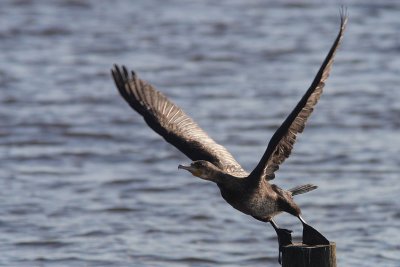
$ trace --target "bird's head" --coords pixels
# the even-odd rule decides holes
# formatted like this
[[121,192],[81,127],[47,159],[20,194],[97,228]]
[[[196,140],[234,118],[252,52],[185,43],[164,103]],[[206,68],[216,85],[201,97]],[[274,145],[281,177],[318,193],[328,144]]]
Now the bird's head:
[[183,169],[188,171],[192,173],[192,175],[196,176],[202,179],[211,181],[218,182],[221,177],[219,177],[223,175],[223,173],[220,169],[213,164],[207,161],[201,160],[196,160],[198,161],[193,161],[189,166],[181,165],[178,166],[178,169]]

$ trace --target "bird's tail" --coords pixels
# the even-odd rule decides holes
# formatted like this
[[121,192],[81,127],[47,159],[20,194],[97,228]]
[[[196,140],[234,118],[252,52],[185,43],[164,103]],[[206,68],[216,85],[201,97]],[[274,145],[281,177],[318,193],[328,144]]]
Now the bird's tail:
[[293,196],[301,194],[306,193],[315,189],[317,189],[317,186],[312,184],[307,184],[303,185],[297,186],[288,190],[289,191],[292,193],[292,197]]

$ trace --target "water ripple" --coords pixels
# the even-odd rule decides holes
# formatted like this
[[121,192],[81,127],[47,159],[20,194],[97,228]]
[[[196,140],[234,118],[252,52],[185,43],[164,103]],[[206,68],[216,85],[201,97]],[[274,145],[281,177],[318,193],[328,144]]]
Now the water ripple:
[[[113,63],[126,64],[180,105],[214,138],[229,149],[247,170],[251,170],[265,150],[268,140],[310,84],[335,36],[338,22],[338,8],[335,3],[258,1],[205,1],[149,0],[104,2],[91,0],[79,1],[74,0],[50,1],[6,0],[0,2],[0,50],[0,156],[0,178],[2,265],[10,266],[277,266],[277,242],[273,229],[234,210],[226,204],[215,186],[177,170],[177,165],[190,161],[150,130],[142,119],[126,105],[115,90],[109,71]],[[400,5],[393,1],[350,0],[348,4],[350,18],[348,30],[322,97],[303,134],[299,137],[291,157],[280,169],[274,182],[286,189],[302,182],[318,183],[319,190],[297,199],[307,219],[337,244],[338,266],[398,266],[399,214],[398,192],[400,135],[399,50],[398,30]],[[300,240],[301,226],[294,217],[282,215],[276,219],[286,227],[293,229],[295,239]]]

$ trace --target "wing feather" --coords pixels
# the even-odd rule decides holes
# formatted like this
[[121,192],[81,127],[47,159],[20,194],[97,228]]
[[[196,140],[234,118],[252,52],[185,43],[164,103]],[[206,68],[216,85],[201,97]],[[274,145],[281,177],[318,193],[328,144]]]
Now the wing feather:
[[165,140],[173,145],[192,160],[207,160],[227,172],[242,177],[247,176],[247,174],[228,151],[222,146],[218,144],[205,133],[184,111],[174,104],[165,96],[151,85],[144,81],[138,78],[134,72],[128,73],[127,69],[123,65],[122,69],[115,64],[111,74],[121,95],[135,111],[142,115],[147,124],[156,132],[162,136]]
[[279,165],[283,163],[289,156],[296,140],[297,134],[303,132],[307,120],[313,110],[321,95],[332,66],[337,49],[340,45],[347,22],[347,16],[342,8],[341,13],[341,23],[339,32],[330,50],[314,80],[310,87],[297,105],[283,123],[273,135],[263,156],[257,166],[249,176],[257,180],[263,177],[269,180],[275,179],[275,171],[279,170]]

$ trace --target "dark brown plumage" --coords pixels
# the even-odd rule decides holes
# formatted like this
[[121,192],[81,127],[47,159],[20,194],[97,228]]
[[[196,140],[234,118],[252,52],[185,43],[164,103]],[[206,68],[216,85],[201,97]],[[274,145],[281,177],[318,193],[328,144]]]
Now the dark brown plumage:
[[343,15],[341,17],[341,24],[339,33],[333,45],[319,70],[310,87],[294,109],[274,134],[270,141],[266,150],[263,156],[258,164],[251,174],[252,177],[263,177],[271,181],[275,177],[274,173],[290,154],[296,139],[296,135],[303,132],[307,120],[312,112],[322,93],[327,79],[331,70],[335,55],[338,47],[342,39],[347,20],[347,16]]
[[116,85],[120,93],[133,109],[142,115],[147,124],[156,132],[190,158],[194,162],[189,166],[179,165],[179,168],[186,169],[194,175],[206,180],[214,181],[219,187],[223,198],[235,208],[263,222],[270,222],[277,232],[280,247],[291,243],[291,236],[289,230],[278,228],[272,218],[281,212],[287,212],[299,218],[303,224],[303,242],[310,245],[325,244],[330,242],[302,219],[300,209],[293,200],[293,196],[313,190],[317,186],[309,185],[302,185],[289,190],[284,190],[268,182],[275,178],[275,172],[290,154],[296,139],[297,134],[302,132],[308,119],[321,95],[333,63],[334,56],[343,36],[347,21],[347,17],[342,10],[340,30],[329,52],[310,87],[293,110],[272,137],[263,156],[255,168],[250,174],[246,172],[227,150],[213,140],[188,116],[184,112],[148,83],[138,78],[134,72],[129,73],[123,65],[122,69],[115,65],[112,74]]
[[122,70],[117,66],[115,66],[112,74],[117,87],[121,95],[129,104],[132,108],[142,115],[147,124],[156,132],[162,136],[165,140],[173,145],[181,151],[193,161],[200,160],[206,160],[228,173],[232,173],[244,176],[247,176],[241,166],[225,148],[218,144],[205,133],[184,111],[174,104],[160,92],[156,90],[153,86],[138,78],[134,72],[129,73],[123,65]]

